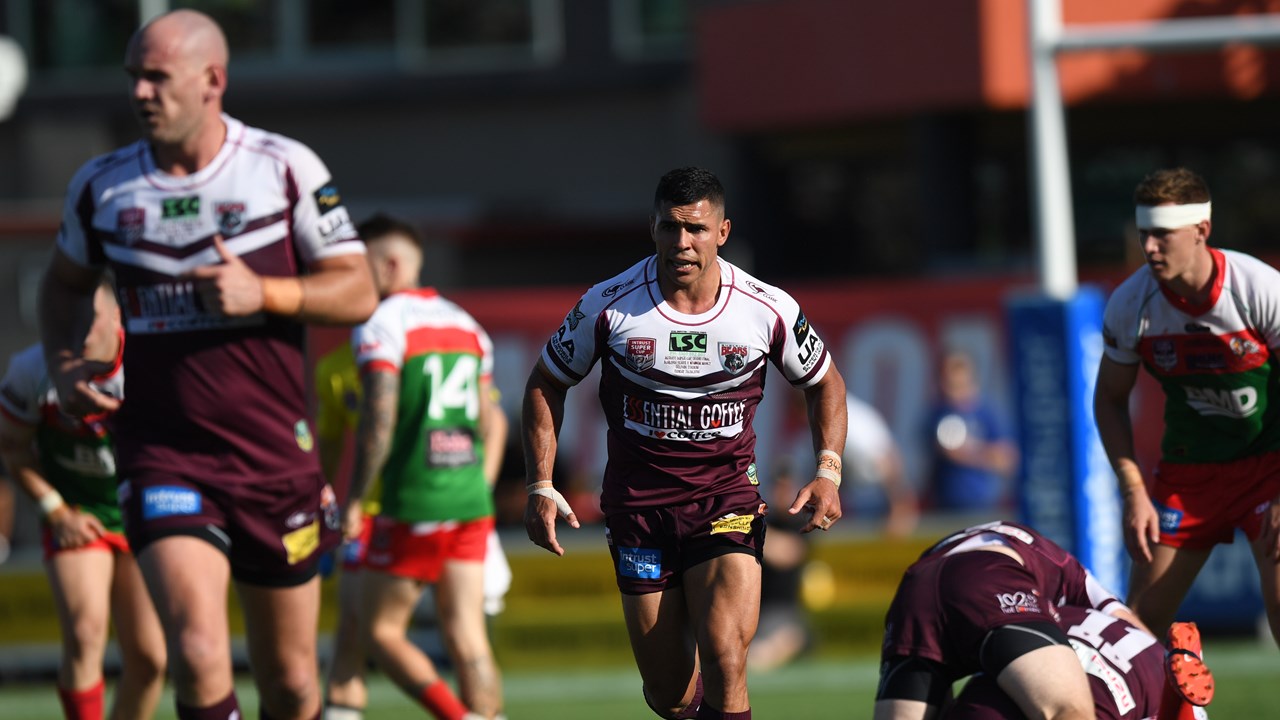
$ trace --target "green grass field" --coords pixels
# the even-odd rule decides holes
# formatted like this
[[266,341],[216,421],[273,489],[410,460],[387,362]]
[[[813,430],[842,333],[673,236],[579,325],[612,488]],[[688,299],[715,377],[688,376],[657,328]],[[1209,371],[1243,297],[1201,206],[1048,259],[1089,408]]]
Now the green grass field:
[[[584,720],[605,717],[615,720],[647,720],[653,717],[639,695],[640,678],[631,667],[614,667],[605,669],[556,672],[550,670],[510,672],[506,678],[507,714],[514,720]],[[870,718],[877,673],[876,661],[865,656],[853,658],[825,657],[804,661],[767,673],[752,674],[753,716],[764,719],[794,717]],[[1256,642],[1236,641],[1207,644],[1206,654],[1218,682],[1217,698],[1209,708],[1213,720],[1250,719],[1276,717],[1277,683],[1280,679],[1280,652]],[[55,720],[61,716],[52,686],[0,686],[0,716],[7,720]],[[367,720],[388,720],[427,715],[379,676],[372,677]],[[238,689],[244,718],[257,717],[256,698],[248,678],[241,678]],[[172,698],[166,693],[156,720],[173,720]]]

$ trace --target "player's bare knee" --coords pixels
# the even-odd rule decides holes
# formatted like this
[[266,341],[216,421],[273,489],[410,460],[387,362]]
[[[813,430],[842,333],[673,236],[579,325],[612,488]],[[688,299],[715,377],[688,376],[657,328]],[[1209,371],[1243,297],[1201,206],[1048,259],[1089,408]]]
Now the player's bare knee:
[[302,665],[282,668],[260,681],[262,701],[272,712],[273,717],[295,717],[318,697],[319,690],[318,679],[314,670]]
[[176,647],[171,647],[168,660],[176,683],[194,684],[217,673],[222,672],[228,663],[226,639],[217,634],[203,631],[197,628],[186,628],[181,631],[176,643]]
[[76,618],[64,639],[69,654],[78,658],[89,658],[100,657],[105,650],[108,632],[108,627],[104,618],[82,616]]
[[146,648],[138,647],[127,650],[122,649],[122,674],[135,678],[139,681],[148,684],[162,680],[166,671],[167,661],[167,654],[162,646],[157,648]]

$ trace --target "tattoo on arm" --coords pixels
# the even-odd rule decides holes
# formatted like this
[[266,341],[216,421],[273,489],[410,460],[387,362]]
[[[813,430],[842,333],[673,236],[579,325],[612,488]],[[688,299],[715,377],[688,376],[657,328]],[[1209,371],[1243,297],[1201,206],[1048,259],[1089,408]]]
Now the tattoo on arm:
[[350,494],[352,501],[358,500],[372,481],[381,471],[388,457],[397,416],[400,382],[398,374],[384,371],[374,371],[366,374],[363,379],[363,396],[356,438]]

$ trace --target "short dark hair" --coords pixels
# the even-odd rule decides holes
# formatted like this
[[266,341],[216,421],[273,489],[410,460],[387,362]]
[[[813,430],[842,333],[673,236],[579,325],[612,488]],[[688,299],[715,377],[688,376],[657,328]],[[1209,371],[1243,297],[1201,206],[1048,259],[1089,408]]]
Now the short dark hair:
[[1155,206],[1164,203],[1186,204],[1211,202],[1211,197],[1207,183],[1201,176],[1184,167],[1161,169],[1148,174],[1138,185],[1134,194],[1135,205]]
[[690,166],[675,169],[668,172],[659,180],[654,197],[654,208],[665,202],[678,206],[691,204],[705,199],[716,205],[724,208],[725,200],[725,191],[720,181],[714,173],[703,168]]
[[375,241],[392,234],[402,234],[413,240],[414,244],[421,248],[423,243],[421,234],[417,228],[405,221],[383,213],[378,213],[361,222],[357,227],[358,234],[366,243]]

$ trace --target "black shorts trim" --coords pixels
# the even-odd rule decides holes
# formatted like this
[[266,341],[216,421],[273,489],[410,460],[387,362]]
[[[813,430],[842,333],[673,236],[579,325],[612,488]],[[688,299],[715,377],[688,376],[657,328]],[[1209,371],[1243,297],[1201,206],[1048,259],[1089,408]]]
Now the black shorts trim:
[[232,576],[235,581],[251,585],[266,587],[284,588],[300,586],[308,582],[319,573],[319,556],[314,556],[299,567],[297,572],[283,573],[232,569]]
[[993,677],[998,677],[1001,671],[1016,659],[1035,650],[1056,645],[1069,646],[1069,640],[1065,632],[1055,623],[1043,621],[1025,623],[1009,624],[992,629],[983,640],[979,650],[979,662],[984,671]]
[[887,659],[882,663],[880,680],[875,700],[903,700],[923,702],[932,707],[940,707],[947,702],[953,681],[944,663],[916,656],[897,656]]
[[146,537],[136,544],[134,540],[130,538],[130,543],[132,551],[136,557],[148,546],[164,538],[181,536],[192,537],[205,541],[216,548],[225,556],[230,557],[230,541],[222,531],[210,525],[177,527],[155,530],[148,533]]

